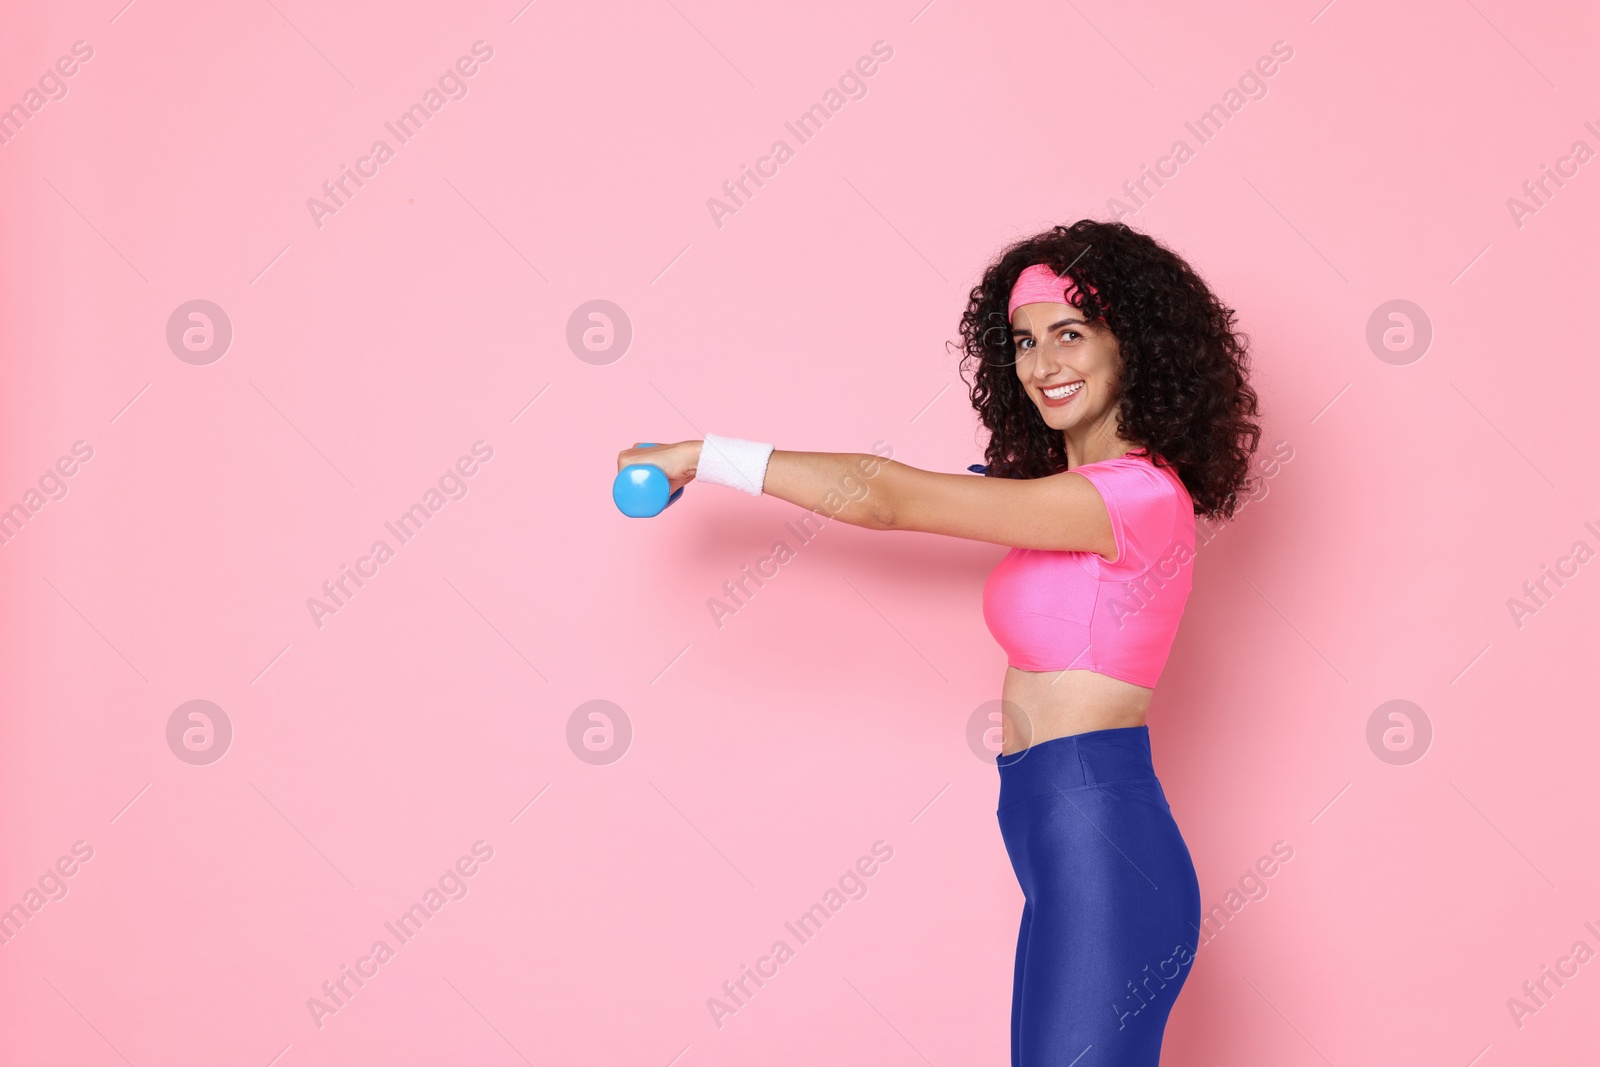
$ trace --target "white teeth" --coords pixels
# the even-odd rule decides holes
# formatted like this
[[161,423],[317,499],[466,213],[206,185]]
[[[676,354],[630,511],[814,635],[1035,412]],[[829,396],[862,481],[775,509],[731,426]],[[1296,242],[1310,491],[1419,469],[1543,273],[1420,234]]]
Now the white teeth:
[[1080,381],[1066,386],[1044,390],[1044,395],[1051,399],[1061,399],[1076,392],[1083,386],[1084,382]]

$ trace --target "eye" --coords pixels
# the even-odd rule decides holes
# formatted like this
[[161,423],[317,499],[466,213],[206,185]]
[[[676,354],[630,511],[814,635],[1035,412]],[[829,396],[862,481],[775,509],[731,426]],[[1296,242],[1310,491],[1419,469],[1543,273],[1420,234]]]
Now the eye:
[[1061,337],[1063,341],[1066,341],[1069,335],[1075,340],[1081,340],[1083,335],[1078,332],[1078,331],[1070,329],[1066,329],[1062,331]]
[[1017,350],[1022,350],[1034,344],[1033,338],[1028,337],[1017,338],[1016,343]]

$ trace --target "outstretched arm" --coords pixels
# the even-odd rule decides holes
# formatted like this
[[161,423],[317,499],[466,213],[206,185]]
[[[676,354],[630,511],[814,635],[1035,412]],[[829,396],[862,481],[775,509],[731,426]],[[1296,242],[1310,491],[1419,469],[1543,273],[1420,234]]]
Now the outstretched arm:
[[[1093,551],[1114,562],[1118,551],[1110,517],[1100,493],[1085,476],[1070,471],[1035,479],[1005,479],[927,471],[873,454],[773,450],[768,462],[761,492],[866,529],[922,531],[1016,547],[1064,551]],[[667,470],[674,490],[694,477],[702,442],[689,440],[650,453],[627,449],[618,458],[619,467],[630,462],[659,463]]]
[[1025,548],[1098,552],[1110,562],[1116,558],[1117,550],[1109,514],[1098,490],[1086,477],[1070,472],[1034,479],[1007,479],[932,472],[870,454],[773,451],[768,465],[762,492],[868,529],[914,530]]

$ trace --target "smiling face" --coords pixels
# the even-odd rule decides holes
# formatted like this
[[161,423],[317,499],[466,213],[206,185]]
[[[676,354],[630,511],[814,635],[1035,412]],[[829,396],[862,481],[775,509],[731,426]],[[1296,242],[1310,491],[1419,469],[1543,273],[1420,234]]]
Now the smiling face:
[[1037,302],[1018,306],[1012,318],[1012,338],[1016,347],[1015,373],[1047,425],[1066,434],[1069,454],[1078,462],[1086,462],[1080,456],[1117,442],[1116,412],[1121,360],[1119,343],[1103,322],[1088,323],[1079,308],[1062,303]]

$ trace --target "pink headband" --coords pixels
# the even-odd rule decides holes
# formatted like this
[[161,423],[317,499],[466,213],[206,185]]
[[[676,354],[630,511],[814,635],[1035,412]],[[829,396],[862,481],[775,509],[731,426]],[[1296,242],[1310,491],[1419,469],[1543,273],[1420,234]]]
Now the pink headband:
[[[1012,289],[1009,300],[1008,318],[1012,316],[1020,305],[1041,302],[1063,303],[1074,307],[1079,306],[1079,291],[1077,285],[1069,275],[1057,275],[1047,264],[1039,263],[1028,267],[1020,273]],[[1098,296],[1098,290],[1091,285],[1088,290]]]

